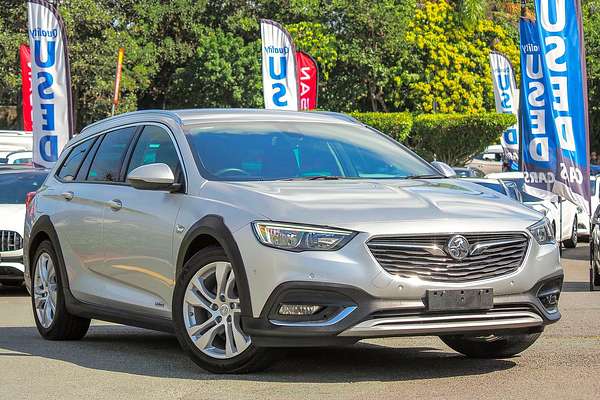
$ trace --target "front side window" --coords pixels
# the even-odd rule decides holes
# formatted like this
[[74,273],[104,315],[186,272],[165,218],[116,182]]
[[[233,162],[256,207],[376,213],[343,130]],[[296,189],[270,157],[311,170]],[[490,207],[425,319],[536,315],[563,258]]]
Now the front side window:
[[439,173],[428,164],[404,147],[364,127],[353,125],[287,121],[289,122],[255,122],[225,123],[212,126],[192,126],[186,132],[192,148],[196,153],[200,168],[208,179],[236,181],[267,180],[311,179],[331,177],[339,179],[383,179],[406,178],[417,176],[440,177]]
[[70,181],[74,180],[82,162],[85,156],[95,141],[95,139],[87,140],[73,147],[73,148],[65,160],[63,164],[58,172],[58,177],[65,181]]
[[176,178],[181,170],[178,155],[169,133],[162,128],[154,125],[145,126],[137,142],[134,150],[127,170],[127,174],[139,166],[156,163],[164,163],[170,167]]
[[88,181],[112,182],[118,182],[120,179],[120,173],[122,164],[131,140],[136,130],[136,127],[129,127],[108,132],[103,139],[97,151],[91,166],[87,178]]

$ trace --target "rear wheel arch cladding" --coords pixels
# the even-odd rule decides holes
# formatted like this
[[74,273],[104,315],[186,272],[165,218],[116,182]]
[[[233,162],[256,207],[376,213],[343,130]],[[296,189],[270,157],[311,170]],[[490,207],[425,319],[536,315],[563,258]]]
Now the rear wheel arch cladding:
[[216,243],[223,248],[233,267],[235,272],[241,306],[241,312],[242,316],[252,316],[252,308],[250,292],[246,271],[239,249],[231,232],[221,216],[211,214],[204,217],[192,225],[185,235],[177,252],[176,275],[177,280],[180,276],[188,256],[188,251],[194,240],[203,235],[209,237],[213,238],[215,242],[208,242],[212,244]]

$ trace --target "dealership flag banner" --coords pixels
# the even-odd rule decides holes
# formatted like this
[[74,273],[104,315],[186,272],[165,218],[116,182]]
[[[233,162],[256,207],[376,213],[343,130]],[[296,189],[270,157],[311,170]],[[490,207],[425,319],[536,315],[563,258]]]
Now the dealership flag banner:
[[524,19],[520,23],[521,73],[522,83],[521,118],[523,169],[526,183],[533,194],[541,189],[553,192],[571,201],[589,213],[589,145],[587,111],[587,89],[580,7],[577,0],[535,0],[536,22]]
[[281,25],[273,21],[262,19],[261,24],[262,50],[262,65],[264,100],[266,109],[292,110],[297,111],[299,107],[298,85],[296,63],[296,53],[294,45],[290,35]]
[[50,167],[56,162],[61,151],[73,133],[73,123],[70,72],[67,49],[67,41],[63,21],[57,9],[46,0],[28,0],[28,31],[30,46],[32,51],[31,60],[32,88],[32,127],[34,143],[33,150],[33,162],[38,165]]
[[[513,69],[512,65],[505,55],[497,52],[493,52],[489,54],[496,108],[496,112],[518,115],[519,92],[516,86]],[[519,167],[518,161],[519,147],[518,123],[505,130],[501,137],[501,142],[504,152],[504,159],[509,165],[509,169],[513,171],[518,171]]]
[[300,102],[300,110],[313,110],[317,108],[318,85],[319,75],[318,67],[316,61],[307,53],[299,50],[296,54],[297,63],[298,87]]
[[23,128],[25,132],[32,132],[32,110],[31,99],[32,95],[31,86],[31,58],[29,45],[21,44],[19,49],[20,63],[22,87],[22,108]]

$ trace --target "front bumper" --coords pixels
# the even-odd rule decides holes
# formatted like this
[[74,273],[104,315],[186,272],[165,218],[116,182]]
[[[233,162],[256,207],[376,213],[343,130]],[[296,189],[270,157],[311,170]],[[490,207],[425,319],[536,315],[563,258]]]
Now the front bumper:
[[[249,225],[233,233],[245,266],[253,314],[243,317],[244,328],[258,346],[314,346],[349,343],[368,337],[470,333],[486,333],[502,331],[540,331],[546,325],[560,319],[560,312],[548,313],[537,297],[540,286],[549,280],[563,278],[557,245],[540,245],[531,239],[522,265],[515,272],[491,278],[464,282],[439,282],[401,277],[387,273],[372,255],[366,244],[372,235],[362,232],[340,250],[329,252],[311,251],[296,253],[265,247],[257,242]],[[482,312],[441,314],[434,315],[426,312],[425,296],[428,290],[453,289],[476,289],[493,288],[493,309]],[[282,303],[299,304],[285,298],[292,289],[296,291],[291,299],[309,301],[318,297],[336,307],[326,309],[331,314],[326,324],[315,321],[304,321],[296,325],[273,316],[273,307]],[[391,234],[399,227],[390,225],[389,232],[382,230],[376,234]],[[432,227],[424,226],[424,233],[431,232]]]
[[[416,307],[408,307],[400,301],[374,298],[358,288],[339,285],[328,285],[320,283],[293,282],[285,283],[276,289],[259,318],[244,317],[242,321],[245,331],[253,338],[253,342],[259,346],[271,347],[340,345],[352,343],[365,338],[432,335],[450,335],[461,334],[484,335],[504,333],[526,333],[541,332],[545,326],[558,321],[561,316],[557,308],[549,312],[538,298],[539,291],[549,282],[562,281],[563,273],[554,273],[537,283],[530,291],[517,295],[494,296],[494,304],[492,309],[467,311],[439,312],[428,312],[426,306]],[[292,318],[281,319],[277,314],[280,305],[291,303],[318,304],[326,306],[318,320],[311,320]]]

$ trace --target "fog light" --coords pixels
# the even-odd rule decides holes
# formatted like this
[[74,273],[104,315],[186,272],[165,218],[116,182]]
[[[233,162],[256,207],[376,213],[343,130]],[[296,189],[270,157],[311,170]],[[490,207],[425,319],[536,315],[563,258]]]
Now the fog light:
[[562,279],[556,279],[546,283],[539,289],[537,297],[547,311],[553,313],[558,311],[558,303],[562,287]]
[[290,304],[282,304],[279,309],[278,313],[281,315],[296,316],[300,316],[313,315],[320,311],[324,307],[317,305],[312,305]]

